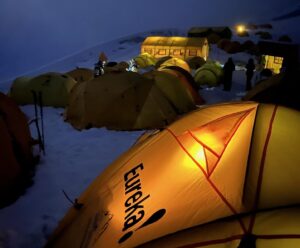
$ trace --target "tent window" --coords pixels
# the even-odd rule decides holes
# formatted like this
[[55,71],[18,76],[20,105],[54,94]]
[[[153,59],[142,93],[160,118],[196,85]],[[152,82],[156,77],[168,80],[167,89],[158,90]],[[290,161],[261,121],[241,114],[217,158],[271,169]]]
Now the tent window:
[[147,53],[152,54],[152,49],[150,48],[144,48],[144,52]]
[[281,57],[274,57],[274,63],[278,64],[282,64],[283,60],[283,58]]
[[159,49],[158,52],[159,55],[166,55],[166,50],[164,49]]
[[181,53],[180,49],[174,49],[173,51],[173,55],[181,55]]
[[197,56],[197,50],[193,49],[194,50],[189,50],[189,55],[192,56]]

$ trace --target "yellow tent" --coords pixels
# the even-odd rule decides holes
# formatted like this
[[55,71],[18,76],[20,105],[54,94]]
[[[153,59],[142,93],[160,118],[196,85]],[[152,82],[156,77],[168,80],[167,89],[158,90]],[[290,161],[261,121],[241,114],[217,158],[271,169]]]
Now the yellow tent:
[[[300,193],[299,189],[300,173],[300,158],[299,154],[300,136],[299,132],[300,116],[298,111],[272,105],[260,105],[256,103],[247,102],[216,105],[202,108],[187,115],[160,132],[141,139],[127,152],[120,157],[101,174],[78,199],[77,207],[70,210],[62,221],[49,242],[47,247],[135,247],[165,236],[174,237],[169,247],[177,246],[177,233],[179,247],[199,247],[188,245],[216,239],[225,239],[234,235],[239,235],[229,240],[237,239],[249,245],[257,243],[258,247],[287,247],[292,248],[300,246],[299,227],[299,213]],[[230,222],[216,222],[216,229],[204,226],[199,229],[203,235],[181,235],[180,231],[206,224],[227,217],[231,217]],[[269,239],[283,235],[281,239],[276,239],[263,243],[271,246],[260,246],[262,241],[251,238],[257,234]],[[298,210],[285,212],[285,208],[298,205]],[[262,212],[271,209],[275,212]],[[155,245],[149,247],[167,247]],[[83,204],[82,208],[78,207],[79,203]],[[208,247],[225,247],[216,245]],[[254,247],[244,245],[239,247]]]
[[[152,241],[138,247],[151,248],[155,247],[164,248],[176,247],[181,248],[198,248],[202,247],[207,248],[240,248],[244,247],[269,248],[288,248],[299,247],[300,243],[300,207],[289,208],[259,212],[257,215],[253,230],[253,234],[249,235],[244,235],[240,225],[234,218],[229,218],[208,224],[195,227]],[[242,221],[247,223],[252,218],[250,214],[241,217]]]
[[166,72],[160,71],[152,71],[144,74],[143,75],[143,76],[152,80],[158,87],[163,93],[171,104],[174,106],[178,113],[183,113],[187,112],[196,108],[193,98],[190,93],[188,89],[182,84],[179,78]]
[[42,92],[43,104],[46,106],[61,107],[65,107],[68,103],[69,93],[76,82],[73,78],[66,74],[57,73],[53,72],[49,72],[35,77],[29,80],[20,80],[16,79],[12,85],[10,91],[10,96],[19,104],[32,104],[33,100],[32,91],[38,92]]
[[197,86],[194,79],[190,73],[180,67],[176,66],[170,66],[161,68],[159,70],[170,74],[173,75],[178,78],[184,87],[188,90],[189,94],[193,99],[194,104],[199,105],[204,104],[205,102],[203,98],[199,95]]
[[135,61],[139,69],[140,68],[144,68],[148,67],[153,66],[156,64],[156,60],[153,56],[148,53],[143,53],[139,55],[134,58]]
[[177,58],[173,57],[175,58],[171,58],[167,60],[160,65],[159,70],[165,68],[163,67],[176,66],[180,67],[188,72],[190,72],[191,71],[189,65],[184,60]]
[[148,129],[160,128],[173,121],[177,115],[174,108],[163,94],[161,90],[150,80],[137,73],[131,72],[121,72],[119,73],[109,73],[89,81],[78,84],[72,91],[70,97],[69,106],[66,110],[65,114],[66,120],[70,122],[75,128],[80,129],[91,127],[106,127],[110,129],[125,130]]

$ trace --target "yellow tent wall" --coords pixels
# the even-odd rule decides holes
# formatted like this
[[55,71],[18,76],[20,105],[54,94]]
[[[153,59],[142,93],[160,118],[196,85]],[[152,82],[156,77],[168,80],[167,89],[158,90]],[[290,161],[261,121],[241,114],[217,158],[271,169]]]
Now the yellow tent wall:
[[[167,248],[173,247],[182,248],[235,248],[240,247],[239,245],[244,235],[238,222],[235,219],[229,218],[227,219],[188,229],[175,234],[169,235],[140,246],[138,248],[154,248],[152,247]],[[257,220],[255,224],[254,232],[256,241],[256,246],[243,246],[245,247],[268,248],[289,248],[300,247],[300,208],[297,207],[261,212],[257,216]],[[251,215],[246,215],[241,218],[246,223],[250,221]]]
[[152,55],[156,58],[164,57],[166,56],[170,56],[179,58],[184,59],[191,57],[197,56],[202,57],[206,60],[208,57],[209,51],[208,42],[206,38],[201,38],[179,37],[147,37],[143,43],[141,47],[141,53],[148,53]]
[[[81,210],[71,209],[63,220],[47,247],[135,247],[167,235],[174,235],[180,231],[206,224],[228,216],[234,219],[232,224],[227,222],[215,229],[211,228],[206,235],[192,236],[200,242],[217,238],[226,238],[234,233],[241,239],[247,233],[263,235],[284,234],[299,234],[299,206],[296,213],[284,213],[283,208],[299,205],[300,193],[299,189],[300,161],[299,153],[300,135],[298,129],[300,122],[300,112],[272,105],[260,105],[256,103],[240,103],[222,104],[202,108],[187,115],[160,132],[142,139],[127,152],[120,157],[99,176],[79,198],[79,202],[85,204]],[[271,240],[271,246],[256,246],[259,247],[299,247],[291,240],[282,243]],[[280,212],[261,214],[259,212],[271,209]],[[183,244],[191,243],[187,234]],[[158,245],[149,247],[166,247]],[[235,242],[232,247],[237,247]],[[227,246],[215,246],[222,248]]]

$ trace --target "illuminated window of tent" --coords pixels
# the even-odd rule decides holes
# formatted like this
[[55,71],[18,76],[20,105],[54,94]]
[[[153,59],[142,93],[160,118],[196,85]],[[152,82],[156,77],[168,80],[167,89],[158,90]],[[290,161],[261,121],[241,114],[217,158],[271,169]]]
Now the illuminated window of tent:
[[282,65],[283,61],[283,58],[281,57],[274,57],[274,63]]
[[197,56],[197,50],[195,49],[191,50],[189,50],[189,56]]
[[181,55],[181,53],[180,49],[174,49],[173,51],[173,55],[177,56],[175,55]]
[[264,68],[265,68],[269,69],[273,71],[273,73],[277,73],[276,74],[280,73],[281,67],[282,67],[283,59],[282,57],[277,57],[269,55],[264,55],[263,58],[262,62],[264,63]]
[[159,49],[158,52],[159,55],[166,55],[166,50],[164,49]]
[[146,53],[152,54],[152,49],[150,48],[145,48],[144,51]]

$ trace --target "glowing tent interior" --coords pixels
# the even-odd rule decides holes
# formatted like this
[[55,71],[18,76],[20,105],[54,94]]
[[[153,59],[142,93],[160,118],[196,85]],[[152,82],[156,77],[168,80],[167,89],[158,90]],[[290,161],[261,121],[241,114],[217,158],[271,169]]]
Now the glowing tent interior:
[[[56,230],[46,247],[134,247],[145,244],[149,247],[172,247],[179,245],[183,247],[201,247],[207,245],[216,245],[208,247],[227,247],[229,241],[242,247],[246,244],[258,247],[296,247],[300,246],[299,219],[299,207],[288,211],[288,207],[299,206],[300,200],[299,182],[300,168],[300,160],[298,148],[300,143],[300,135],[298,129],[300,122],[300,112],[286,108],[249,102],[214,105],[202,108],[187,115],[161,131],[140,139],[131,149],[121,156],[100,175],[78,199],[77,203],[69,211]],[[264,246],[265,242],[261,242],[264,238],[276,246]],[[219,219],[230,217],[229,221]]]

